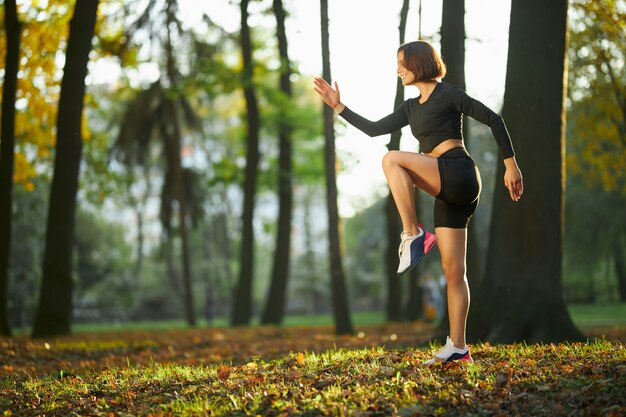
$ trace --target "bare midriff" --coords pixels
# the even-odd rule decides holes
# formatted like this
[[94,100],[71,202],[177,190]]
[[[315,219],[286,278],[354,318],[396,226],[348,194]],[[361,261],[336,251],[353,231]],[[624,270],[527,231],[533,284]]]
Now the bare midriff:
[[439,144],[430,152],[424,154],[437,158],[442,155],[446,152],[452,149],[457,148],[464,148],[464,144],[462,140],[458,139],[454,139],[450,138],[452,139],[447,139]]

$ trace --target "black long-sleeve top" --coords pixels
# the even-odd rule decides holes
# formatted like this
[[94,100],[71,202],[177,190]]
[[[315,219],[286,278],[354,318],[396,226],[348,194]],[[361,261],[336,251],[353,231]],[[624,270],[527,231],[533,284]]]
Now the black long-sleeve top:
[[439,144],[448,139],[463,139],[462,130],[462,115],[464,114],[490,127],[493,135],[505,159],[515,155],[510,137],[502,117],[477,100],[470,97],[462,89],[447,83],[438,83],[429,97],[423,104],[419,102],[420,97],[405,100],[393,113],[377,121],[371,121],[350,110],[347,105],[340,115],[345,120],[371,137],[390,133],[398,130],[409,124],[413,135],[419,140],[421,152],[429,153]]

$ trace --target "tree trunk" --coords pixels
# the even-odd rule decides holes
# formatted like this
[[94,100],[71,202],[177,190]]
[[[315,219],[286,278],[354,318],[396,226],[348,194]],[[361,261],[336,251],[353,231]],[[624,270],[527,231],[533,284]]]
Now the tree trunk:
[[162,242],[167,274],[172,289],[177,297],[180,297],[181,301],[184,301],[183,292],[179,276],[174,257],[174,241],[172,230],[170,229],[164,231],[163,244]]
[[6,0],[5,7],[6,52],[3,86],[1,132],[0,153],[0,335],[11,336],[11,331],[8,320],[9,263],[11,247],[12,213],[12,198],[14,163],[15,125],[15,107],[21,31],[21,25],[18,19],[16,0]]
[[[189,326],[195,326],[196,322],[192,285],[189,240],[189,229],[187,219],[187,200],[185,182],[181,158],[181,131],[178,118],[177,101],[172,98],[166,98],[164,102],[165,110],[168,123],[165,127],[166,148],[169,165],[172,172],[174,183],[174,195],[178,203],[179,232],[181,241],[182,278],[185,315]],[[175,24],[176,0],[168,0],[166,8],[166,43],[165,47],[166,57],[166,69],[171,89],[176,89],[178,82],[177,70],[174,55],[170,29]]]
[[[418,265],[411,270],[408,274],[407,286],[406,290],[409,297],[406,307],[405,316],[406,320],[411,321],[419,320],[423,312],[423,291],[420,285],[421,269],[421,265]],[[421,197],[420,191],[416,190],[414,197],[417,216],[420,217]]]
[[311,186],[305,186],[301,193],[302,198],[297,200],[301,201],[303,209],[303,224],[301,225],[304,236],[304,253],[300,259],[306,273],[304,278],[306,291],[308,295],[308,310],[310,314],[318,315],[328,311],[328,306],[327,299],[322,292],[318,284],[320,273],[318,269],[319,262],[314,249],[315,236],[312,225],[312,205],[314,200],[316,200],[315,191],[313,191]]
[[253,73],[252,50],[250,31],[248,24],[248,6],[249,0],[241,0],[241,42],[243,58],[243,79],[242,79],[248,119],[247,128],[247,156],[245,172],[244,197],[242,220],[243,226],[241,241],[241,258],[239,282],[235,290],[235,296],[232,320],[232,325],[248,325],[251,319],[252,291],[252,284],[254,273],[254,242],[253,219],[257,177],[257,169],[259,158],[259,113],[256,95],[253,84]]
[[619,240],[614,247],[614,254],[615,270],[618,283],[619,299],[622,303],[626,302],[626,261],[624,253],[624,249]]
[[[506,84],[503,114],[515,143],[518,161],[524,174],[524,197],[518,202],[512,202],[502,180],[496,181],[493,212],[485,274],[475,298],[468,328],[470,339],[501,343],[524,341],[531,343],[583,339],[582,335],[572,322],[562,298],[562,250],[564,194],[564,142],[565,120],[564,106],[565,90],[564,76],[567,72],[567,0],[546,3],[540,0],[515,0],[512,2]],[[503,164],[499,164],[498,179],[502,178],[504,173]]]
[[[278,177],[279,203],[278,230],[270,291],[262,320],[263,323],[281,324],[284,315],[289,269],[291,242],[292,200],[292,163],[291,124],[285,113],[287,109],[281,105],[281,115],[279,125],[279,173]],[[285,28],[285,14],[283,7],[282,0],[273,0],[273,8],[277,23],[277,33],[279,52],[281,62],[280,79],[280,88],[288,100],[291,100],[292,95],[290,79],[292,73],[288,53],[288,46]]]
[[[385,212],[387,231],[386,272],[388,285],[387,310],[387,321],[402,321],[402,298],[401,281],[397,275],[398,261],[398,253],[397,249],[402,226],[399,217],[391,191],[386,198]],[[405,38],[406,26],[409,7],[409,0],[403,0],[402,8],[400,12],[399,35],[399,42],[401,46],[404,42]],[[404,87],[399,77],[397,77],[396,90],[396,95],[394,100],[393,109],[397,108],[404,100]],[[387,147],[389,151],[394,150],[399,150],[401,135],[401,130],[391,133],[390,141]]]
[[[133,198],[133,206],[135,209],[135,213],[137,224],[137,253],[134,268],[133,266],[134,286],[138,291],[141,287],[141,277],[143,269],[144,249],[145,236],[144,235],[144,213],[148,205],[148,201],[152,193],[151,179],[149,173],[149,168],[142,167],[144,182],[145,180],[145,190],[141,198],[141,204]],[[131,192],[129,188],[129,193]]]
[[[334,110],[328,106],[323,107],[325,143],[325,168],[327,199],[330,266],[332,296],[336,334],[353,334],[353,329],[351,321],[345,275],[342,263],[342,251],[339,215],[338,211],[336,177],[337,165],[335,151],[335,135],[333,123]],[[321,15],[323,78],[331,82],[330,56],[329,47],[328,0],[321,0]]]
[[82,146],[82,115],[87,67],[98,7],[98,0],[81,0],[76,3],[70,25],[70,30],[60,96],[57,123],[57,139],[54,172],[52,181],[43,266],[43,275],[39,306],[34,324],[33,337],[46,337],[67,334],[71,331],[72,299],[72,257],[74,237],[75,214]]

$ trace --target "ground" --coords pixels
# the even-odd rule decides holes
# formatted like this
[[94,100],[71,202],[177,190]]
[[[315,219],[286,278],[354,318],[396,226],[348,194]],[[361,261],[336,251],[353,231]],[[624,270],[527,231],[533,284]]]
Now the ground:
[[626,325],[582,328],[591,340],[583,344],[501,345],[478,344],[471,346],[475,364],[423,368],[421,364],[431,356],[436,347],[427,344],[435,329],[421,322],[358,327],[355,336],[335,336],[331,326],[289,327],[212,328],[181,330],[83,333],[49,340],[32,340],[25,336],[0,339],[0,411],[6,415],[45,416],[88,415],[227,415],[297,416],[340,415],[362,416],[415,415],[525,415],[626,416]]

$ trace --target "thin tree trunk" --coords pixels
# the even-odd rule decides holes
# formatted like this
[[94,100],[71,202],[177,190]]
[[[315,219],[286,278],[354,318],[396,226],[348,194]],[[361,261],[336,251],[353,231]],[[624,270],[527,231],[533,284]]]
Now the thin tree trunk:
[[139,292],[141,284],[140,279],[143,267],[144,239],[144,211],[147,205],[151,190],[149,175],[145,172],[149,169],[142,166],[144,180],[146,185],[146,190],[140,198],[135,198],[132,192],[132,185],[135,181],[135,167],[131,165],[128,169],[129,171],[126,178],[128,190],[128,203],[132,209],[137,223],[136,252],[136,256],[132,274],[132,283],[133,291]]
[[[279,173],[278,177],[279,203],[278,230],[270,290],[262,320],[263,323],[281,324],[284,316],[285,302],[289,272],[290,251],[291,245],[292,197],[292,162],[291,125],[285,113],[287,109],[283,106],[281,110],[281,115],[279,125]],[[285,28],[285,14],[283,7],[282,0],[273,0],[273,8],[277,23],[277,36],[281,63],[280,78],[280,89],[290,101],[292,96],[290,77],[292,73],[288,53],[288,46]]]
[[[402,321],[402,298],[401,281],[397,275],[398,259],[398,239],[401,232],[401,224],[391,191],[386,198],[385,214],[387,229],[386,273],[388,285],[387,310],[387,321]],[[403,0],[402,8],[400,12],[399,35],[399,42],[401,46],[404,42],[405,38],[406,26],[409,7],[409,0]],[[397,77],[396,90],[396,95],[394,100],[393,109],[397,108],[404,100],[404,87],[399,77]],[[387,147],[389,151],[399,149],[402,132],[399,130],[391,133],[390,141]]]
[[615,269],[617,280],[619,295],[619,301],[623,303],[626,302],[626,258],[624,254],[624,248],[619,241],[614,247],[614,255]]
[[5,7],[6,51],[3,86],[0,155],[0,335],[11,336],[11,331],[8,320],[9,263],[11,247],[12,219],[12,198],[14,163],[15,131],[15,107],[21,31],[21,25],[18,19],[16,0],[5,0]]
[[[529,343],[584,339],[572,322],[562,298],[562,266],[563,208],[565,180],[564,169],[565,96],[564,77],[567,71],[567,0],[546,3],[540,0],[512,0],[506,84],[503,113],[516,147],[517,158],[524,175],[524,197],[518,202],[512,201],[501,180],[496,181],[493,211],[485,275],[474,298],[468,329],[471,340],[480,340],[498,343],[509,343],[523,340]],[[503,163],[499,163],[498,179],[504,176]]]
[[314,248],[315,237],[312,228],[312,202],[316,199],[315,192],[308,187],[305,186],[301,193],[301,200],[303,208],[303,223],[302,225],[304,237],[304,254],[300,259],[306,273],[305,277],[307,293],[309,296],[309,312],[314,315],[318,315],[327,311],[327,304],[324,296],[321,292],[318,285],[319,278],[318,261]]
[[183,300],[183,290],[182,290],[178,272],[175,264],[174,255],[174,246],[173,241],[172,230],[164,230],[165,236],[163,242],[163,248],[165,261],[166,265],[167,275],[169,279],[171,287],[175,294]]
[[[408,273],[407,288],[406,288],[409,298],[406,306],[405,317],[407,321],[416,321],[422,316],[423,310],[423,291],[420,285],[421,270],[421,266],[417,265]],[[416,211],[418,217],[420,216],[421,198],[420,191],[416,189],[414,196]]]
[[45,337],[67,334],[71,331],[72,297],[73,282],[72,277],[72,257],[74,238],[75,214],[82,146],[82,115],[87,67],[97,13],[98,0],[82,0],[76,2],[73,16],[71,20],[64,72],[62,81],[57,122],[57,140],[53,180],[52,181],[43,266],[43,275],[39,306],[34,324],[33,337]]
[[[192,285],[189,240],[189,230],[187,219],[185,183],[181,157],[181,131],[179,123],[176,101],[167,97],[164,103],[169,125],[165,127],[168,157],[173,174],[175,197],[178,203],[179,230],[182,246],[181,258],[182,258],[184,306],[186,319],[190,326],[195,326],[196,322]],[[178,83],[176,65],[171,38],[170,29],[175,22],[176,0],[168,0],[166,11],[166,28],[167,32],[165,49],[167,62],[166,66],[167,74],[170,84],[170,88],[175,89]]]
[[[354,333],[351,321],[345,274],[342,263],[342,251],[340,227],[341,227],[338,210],[336,178],[337,164],[335,152],[334,111],[328,106],[323,107],[325,143],[325,168],[327,199],[330,266],[332,295],[336,334],[350,334]],[[323,78],[331,82],[331,77],[329,43],[328,0],[321,0],[321,14]]]
[[253,72],[252,49],[250,30],[248,24],[248,6],[249,0],[241,0],[241,40],[243,59],[243,79],[242,79],[248,119],[247,128],[247,155],[245,175],[243,213],[242,215],[243,231],[241,239],[241,258],[239,282],[236,288],[232,320],[232,325],[248,325],[251,319],[252,291],[252,285],[254,273],[254,238],[253,223],[254,201],[256,192],[257,172],[259,157],[259,113],[256,95],[253,84]]

